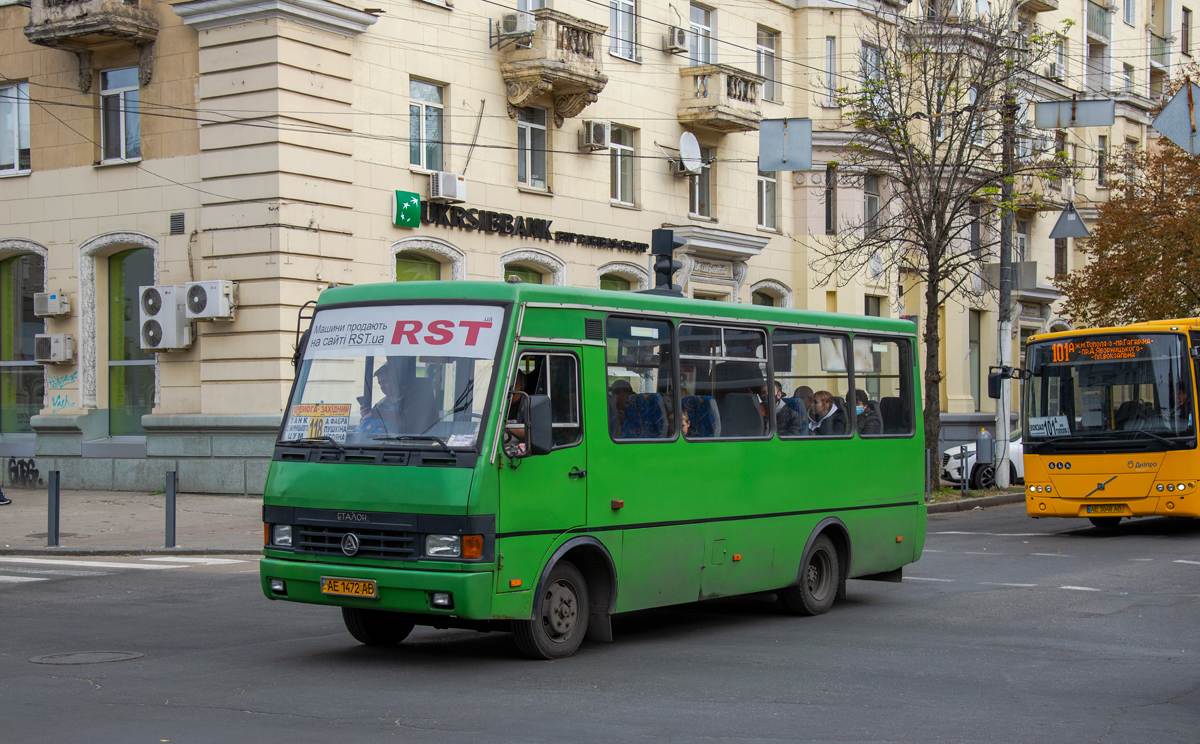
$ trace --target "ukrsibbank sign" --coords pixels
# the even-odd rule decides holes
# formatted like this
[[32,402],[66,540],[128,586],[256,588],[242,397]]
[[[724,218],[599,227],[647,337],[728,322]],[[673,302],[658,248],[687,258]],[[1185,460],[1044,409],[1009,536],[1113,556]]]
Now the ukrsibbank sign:
[[414,192],[396,191],[392,211],[394,225],[402,227],[416,227],[420,224],[544,240],[559,243],[569,243],[634,252],[646,252],[648,244],[561,231],[551,231],[552,220],[520,216],[483,209],[471,208],[424,201]]

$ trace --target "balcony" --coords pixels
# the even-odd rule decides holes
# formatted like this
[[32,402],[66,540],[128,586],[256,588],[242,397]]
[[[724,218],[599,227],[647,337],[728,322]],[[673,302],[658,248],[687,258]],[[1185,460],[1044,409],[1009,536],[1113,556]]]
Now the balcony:
[[761,93],[764,77],[722,64],[708,64],[681,69],[682,91],[678,114],[679,122],[689,128],[707,129],[721,134],[757,130],[762,117],[761,106]]
[[561,127],[566,119],[576,116],[588,105],[596,100],[608,81],[602,67],[602,45],[606,26],[586,21],[556,10],[545,8],[531,12],[537,27],[516,43],[500,47],[503,58],[500,67],[505,84],[509,116],[515,118],[519,109],[532,104],[534,100],[545,94],[552,96],[554,120],[557,127]]
[[1168,65],[1168,59],[1169,43],[1167,39],[1151,32],[1150,35],[1150,58],[1151,64],[1165,70]]
[[1036,12],[1045,12],[1056,11],[1060,8],[1058,0],[1027,0],[1021,7],[1022,9],[1029,10]]
[[125,2],[121,0],[32,0],[30,6],[30,22],[24,29],[25,36],[31,43],[74,51],[117,42],[125,42],[139,46],[148,45],[155,41],[160,26],[151,11],[141,9],[137,1]]
[[1086,26],[1088,34],[1106,42],[1111,38],[1111,30],[1110,25],[1111,15],[1106,7],[1092,1],[1088,0],[1087,5]]

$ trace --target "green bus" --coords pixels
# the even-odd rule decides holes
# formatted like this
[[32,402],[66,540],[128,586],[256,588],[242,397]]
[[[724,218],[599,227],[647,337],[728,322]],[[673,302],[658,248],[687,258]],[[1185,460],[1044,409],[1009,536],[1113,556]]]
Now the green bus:
[[348,632],[361,643],[393,646],[418,626],[511,631],[522,654],[539,659],[564,658],[586,640],[611,641],[613,614],[744,593],[775,592],[784,610],[803,615],[823,614],[853,578],[900,581],[903,566],[920,558],[925,532],[925,451],[919,420],[914,325],[908,321],[701,301],[661,295],[496,282],[411,282],[334,288],[323,292],[295,355],[296,375],[265,486],[262,590],[270,599],[340,606]]

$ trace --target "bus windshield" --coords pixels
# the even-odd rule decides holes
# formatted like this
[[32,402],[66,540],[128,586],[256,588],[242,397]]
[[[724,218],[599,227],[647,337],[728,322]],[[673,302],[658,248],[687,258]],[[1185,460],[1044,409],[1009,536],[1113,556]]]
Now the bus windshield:
[[1026,352],[1032,377],[1025,383],[1024,442],[1029,443],[1070,440],[1087,441],[1134,439],[1166,439],[1194,436],[1195,424],[1189,353],[1182,334],[1107,334],[1048,340],[1031,344]]
[[329,441],[345,445],[474,448],[493,380],[494,360],[502,327],[504,308],[482,305],[390,305],[319,310],[314,317],[282,435],[281,442]]

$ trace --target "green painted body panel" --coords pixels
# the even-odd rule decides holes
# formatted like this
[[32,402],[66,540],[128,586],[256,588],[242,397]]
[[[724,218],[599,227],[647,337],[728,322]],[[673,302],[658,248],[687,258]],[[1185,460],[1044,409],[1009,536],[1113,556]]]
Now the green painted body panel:
[[[837,517],[849,532],[852,555],[850,577],[892,570],[919,559],[925,538],[924,445],[920,416],[915,417],[916,434],[908,438],[729,441],[663,441],[616,444],[608,435],[604,347],[584,339],[584,320],[616,312],[674,317],[689,315],[772,326],[777,323],[904,334],[915,343],[914,326],[907,321],[687,300],[630,293],[493,282],[412,282],[334,288],[322,293],[320,304],[409,300],[471,300],[515,303],[497,359],[498,375],[475,469],[272,462],[264,495],[266,505],[452,515],[496,515],[495,563],[458,565],[419,561],[397,568],[384,562],[326,556],[297,560],[284,551],[269,550],[262,563],[263,591],[269,598],[268,577],[289,579],[288,600],[441,614],[427,607],[426,591],[454,591],[457,614],[475,619],[530,618],[535,586],[555,550],[569,540],[587,534],[604,544],[619,574],[615,610],[621,612],[718,596],[774,589],[795,583],[805,547],[821,519]],[[513,469],[502,455],[489,463],[513,355],[521,348],[568,350],[581,359],[584,440],[579,445],[523,459]],[[322,574],[375,579],[388,589],[377,601],[320,596],[315,583]],[[920,377],[913,363],[914,410],[920,411]],[[571,469],[587,470],[586,478],[568,478]],[[293,593],[290,576],[301,584]]]

